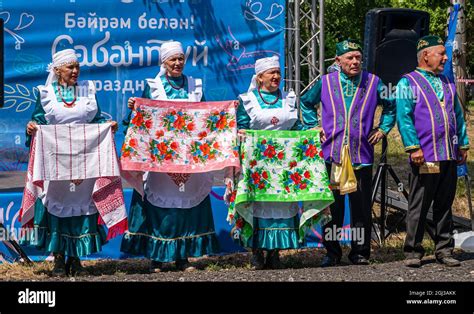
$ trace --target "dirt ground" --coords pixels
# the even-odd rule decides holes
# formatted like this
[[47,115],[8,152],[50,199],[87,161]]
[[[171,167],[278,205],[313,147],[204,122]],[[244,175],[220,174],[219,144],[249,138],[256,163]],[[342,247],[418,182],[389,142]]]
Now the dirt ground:
[[[427,255],[423,260],[423,266],[418,269],[407,268],[403,264],[403,256],[401,252],[401,240],[397,238],[397,247],[387,246],[383,248],[374,245],[369,266],[357,266],[350,263],[347,258],[348,248],[344,248],[344,257],[340,266],[328,268],[319,267],[324,254],[324,249],[305,249],[282,252],[281,260],[285,268],[277,270],[251,270],[249,261],[250,253],[240,253],[222,256],[204,257],[190,260],[197,270],[190,272],[177,271],[173,265],[167,265],[161,273],[148,274],[149,261],[144,259],[83,261],[87,275],[75,277],[53,277],[51,274],[53,262],[38,262],[30,266],[17,263],[0,265],[0,281],[86,281],[90,282],[103,281],[123,282],[146,281],[180,282],[187,281],[235,282],[262,281],[278,282],[305,281],[312,282],[329,281],[333,282],[376,281],[392,282],[435,281],[474,281],[474,253],[455,252],[455,256],[462,261],[461,267],[449,268],[435,262],[434,255]],[[432,254],[432,246],[430,241],[426,241],[427,254]]]

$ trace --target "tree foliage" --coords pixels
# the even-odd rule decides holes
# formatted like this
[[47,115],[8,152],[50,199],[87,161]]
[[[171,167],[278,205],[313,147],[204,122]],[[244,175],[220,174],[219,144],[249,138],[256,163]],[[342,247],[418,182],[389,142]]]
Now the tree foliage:
[[[365,20],[365,16],[369,9],[390,7],[397,8],[407,8],[427,11],[430,15],[430,33],[445,38],[447,33],[448,10],[451,5],[450,1],[446,0],[325,0],[325,49],[326,57],[331,59],[335,54],[335,46],[337,42],[346,38],[354,38],[363,41],[364,37]],[[474,60],[472,57],[474,50],[474,44],[470,42],[473,37],[472,31],[473,23],[473,8],[472,1],[468,0],[464,9],[466,17],[467,47],[466,45],[467,57],[467,69],[468,73],[474,73]],[[303,31],[302,35],[308,34]],[[309,0],[305,5],[309,5]]]

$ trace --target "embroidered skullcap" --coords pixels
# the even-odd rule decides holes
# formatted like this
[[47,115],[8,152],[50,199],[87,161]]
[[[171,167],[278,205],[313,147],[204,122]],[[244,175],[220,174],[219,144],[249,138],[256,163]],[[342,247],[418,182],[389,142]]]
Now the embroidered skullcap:
[[421,37],[417,42],[417,52],[421,51],[422,50],[433,46],[444,45],[444,43],[442,39],[438,36],[430,35],[426,35],[428,36]]
[[336,56],[340,56],[346,53],[353,51],[357,51],[362,52],[362,47],[361,43],[357,40],[349,39],[343,41],[336,44]]

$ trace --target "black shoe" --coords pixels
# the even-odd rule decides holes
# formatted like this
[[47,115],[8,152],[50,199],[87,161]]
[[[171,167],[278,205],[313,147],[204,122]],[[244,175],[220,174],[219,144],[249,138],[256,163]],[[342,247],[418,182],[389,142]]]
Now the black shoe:
[[280,269],[284,268],[283,265],[280,260],[279,255],[279,251],[277,250],[270,250],[267,255],[265,266],[269,269]]
[[252,251],[252,256],[250,262],[253,270],[260,270],[264,269],[265,265],[264,261],[264,257],[263,250],[259,249],[256,249]]
[[151,260],[149,268],[149,272],[152,273],[157,273],[161,272],[163,267],[163,263]]
[[188,259],[184,259],[182,260],[177,260],[175,263],[177,269],[181,271],[185,271],[187,272],[194,271],[197,269],[189,263]]
[[448,267],[457,267],[461,265],[460,261],[459,261],[451,256],[443,256],[445,257],[436,258],[436,261],[439,263],[444,265]]
[[413,257],[415,258],[406,258],[404,262],[405,266],[414,268],[418,268],[421,267],[421,259],[419,258]]
[[328,255],[326,255],[323,259],[320,266],[323,267],[323,268],[336,266],[340,264],[340,258],[335,258]]
[[357,255],[353,257],[349,257],[350,261],[355,265],[369,265],[369,261],[364,256],[360,255]]
[[74,276],[82,276],[87,275],[87,272],[81,264],[80,262],[80,258],[78,257],[69,257],[66,264],[66,268],[68,271],[69,275]]
[[65,256],[62,254],[54,254],[54,266],[52,271],[52,275],[55,276],[66,276],[66,269]]

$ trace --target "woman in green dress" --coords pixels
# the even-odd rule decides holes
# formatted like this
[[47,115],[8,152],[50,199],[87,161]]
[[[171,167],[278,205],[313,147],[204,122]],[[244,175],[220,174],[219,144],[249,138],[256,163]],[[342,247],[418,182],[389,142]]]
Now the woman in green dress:
[[[144,189],[145,196],[143,201],[137,190],[133,192],[131,207],[129,217],[129,230],[125,234],[121,247],[121,251],[135,255],[142,255],[150,259],[150,272],[160,272],[163,268],[163,263],[175,262],[175,266],[179,270],[191,271],[196,269],[188,262],[188,257],[196,257],[218,253],[218,242],[216,237],[209,193],[212,191],[213,173],[166,173],[150,172],[145,175]],[[142,97],[155,100],[191,101],[195,102],[204,101],[202,81],[183,74],[185,62],[184,52],[181,43],[172,41],[162,44],[160,54],[162,64],[159,74],[153,79],[146,79],[147,83]],[[129,98],[129,108],[134,108],[135,98]]]
[[[285,92],[280,90],[281,76],[280,66],[278,56],[256,60],[255,73],[247,93],[239,95],[239,106],[237,112],[237,124],[240,136],[245,136],[245,130],[301,130],[302,126],[298,119],[297,111],[296,96],[294,92]],[[254,232],[251,238],[243,245],[252,249],[252,256],[251,263],[254,269],[273,268],[282,268],[279,256],[279,250],[294,249],[299,248],[298,223],[299,225],[298,213],[299,207],[297,202],[253,202]]]
[[[43,192],[35,204],[33,224],[37,230],[38,238],[22,240],[23,244],[34,245],[38,248],[53,253],[54,257],[53,275],[66,275],[68,269],[71,275],[80,275],[85,273],[80,261],[80,257],[101,251],[102,246],[106,241],[105,227],[98,224],[98,212],[92,197],[95,179],[67,181],[45,181]],[[73,49],[67,49],[54,53],[52,63],[49,67],[49,75],[45,85],[38,86],[38,95],[35,109],[27,126],[27,146],[30,146],[31,136],[37,131],[37,125],[56,124],[69,124],[102,123],[106,122],[95,96],[95,84],[91,81],[78,81],[80,70],[79,62]],[[112,130],[117,130],[117,123],[112,121]]]

